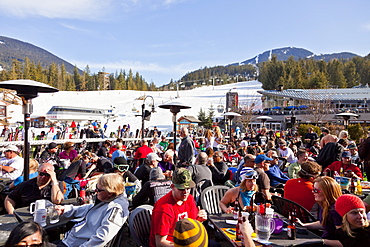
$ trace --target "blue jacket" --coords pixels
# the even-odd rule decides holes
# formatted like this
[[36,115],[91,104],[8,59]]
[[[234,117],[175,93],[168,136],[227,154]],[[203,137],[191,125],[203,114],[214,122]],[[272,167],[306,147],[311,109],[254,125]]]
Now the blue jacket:
[[270,166],[270,168],[267,172],[266,170],[265,172],[268,176],[270,179],[270,184],[272,187],[276,187],[277,185],[281,183],[285,184],[289,179],[289,177],[288,177],[281,171],[277,165]]

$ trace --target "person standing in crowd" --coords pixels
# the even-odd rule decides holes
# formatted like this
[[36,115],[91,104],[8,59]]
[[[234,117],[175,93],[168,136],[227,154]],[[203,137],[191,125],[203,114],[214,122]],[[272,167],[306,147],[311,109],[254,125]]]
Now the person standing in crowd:
[[203,210],[198,210],[194,199],[190,192],[190,191],[195,185],[191,178],[191,175],[188,169],[184,168],[179,168],[174,171],[172,179],[171,191],[156,202],[153,208],[149,240],[149,246],[153,247],[158,246],[173,246],[174,238],[173,234],[177,222],[182,219],[186,218],[195,219],[203,223],[207,218],[207,213]]
[[161,138],[161,142],[159,142],[159,145],[163,147],[163,150],[164,152],[167,151],[168,146],[169,144],[165,136],[162,135]]
[[312,194],[313,188],[313,181],[320,175],[322,170],[320,165],[315,162],[310,161],[306,161],[302,162],[300,166],[301,168],[298,172],[298,178],[291,179],[286,182],[284,189],[284,198],[288,199],[297,203],[305,208],[310,211],[316,202],[313,192]]
[[100,202],[95,204],[87,204],[80,206],[66,205],[62,206],[60,205],[56,206],[59,214],[67,218],[81,218],[82,220],[73,226],[71,230],[65,234],[64,239],[57,243],[57,247],[88,246],[104,246],[117,235],[117,234],[127,219],[129,214],[128,207],[129,204],[124,192],[124,182],[122,177],[119,174],[111,173],[100,177],[96,186],[97,198]]
[[267,134],[266,136],[267,130],[265,127],[263,127],[260,132],[261,133],[257,134],[255,139],[257,140],[259,146],[261,146],[264,150],[266,146],[268,141],[269,140]]
[[208,129],[207,129],[204,136],[205,142],[205,146],[206,150],[208,148],[213,148],[214,140],[214,136],[212,130]]
[[17,178],[22,175],[24,167],[24,159],[22,158],[18,155],[19,153],[18,148],[14,145],[9,145],[4,149],[5,157],[1,159],[0,160],[0,177],[7,178],[8,178],[13,181]]
[[59,155],[59,158],[62,159],[67,159],[71,162],[76,158],[78,154],[76,150],[74,148],[74,143],[69,141],[63,145],[64,152],[63,150]]
[[336,210],[342,218],[342,227],[336,230],[334,234],[328,237],[328,239],[324,239],[324,244],[327,246],[359,247],[366,247],[370,246],[370,223],[368,219],[367,219],[365,206],[362,200],[354,195],[347,194],[339,197],[334,205]]
[[335,161],[330,165],[324,169],[324,172],[329,172],[327,171],[333,172],[337,172],[339,175],[342,169],[343,172],[349,172],[351,173],[347,175],[350,177],[363,179],[362,174],[362,173],[360,169],[355,165],[351,163],[351,153],[348,151],[344,151],[342,154],[342,161]]
[[358,152],[359,156],[363,161],[364,172],[365,172],[368,179],[369,181],[370,179],[370,151],[369,153],[370,147],[370,130],[368,133],[368,137],[360,143]]
[[321,138],[320,145],[321,149],[325,147],[324,146],[328,143],[332,142],[336,142],[338,141],[338,137],[334,135],[330,134],[330,133],[329,129],[325,128],[321,128],[323,129],[321,130],[323,135],[325,136]]
[[297,154],[297,158],[298,158],[297,162],[290,164],[288,168],[288,174],[290,178],[298,178],[298,173],[301,168],[301,165],[302,163],[307,161],[308,159],[308,153],[304,150],[298,150]]
[[53,165],[48,163],[44,163],[39,167],[37,179],[33,179],[23,182],[16,187],[5,199],[4,204],[5,208],[9,214],[13,214],[14,209],[16,208],[29,206],[31,202],[41,199],[46,199],[50,201],[55,204],[60,204],[63,200],[63,194],[60,190],[58,180],[57,180]]
[[342,194],[341,187],[334,179],[330,177],[325,176],[323,177],[319,177],[314,180],[313,193],[314,193],[315,201],[319,204],[318,213],[318,221],[314,222],[306,223],[302,223],[298,218],[298,223],[305,227],[309,229],[320,229],[324,231],[321,237],[325,238],[333,234],[337,228],[339,228],[342,224],[342,218],[335,209],[334,205],[336,201]]
[[178,157],[180,166],[187,166],[193,164],[194,152],[194,143],[190,137],[189,136],[189,132],[187,128],[186,127],[182,127],[180,131],[180,136],[182,139],[179,147],[178,148]]
[[137,207],[143,204],[146,204],[153,205],[162,197],[170,191],[171,191],[171,187],[172,181],[170,180],[166,180],[166,179],[160,167],[155,167],[150,171],[149,180],[144,184],[142,189],[140,190],[138,194],[135,195],[132,202],[133,206],[133,207]]
[[214,127],[214,140],[213,147],[214,151],[219,151],[220,145],[224,144],[223,143],[223,136],[221,132],[221,130],[219,126],[215,126],[217,127]]
[[141,164],[145,163],[145,161],[148,155],[149,154],[153,152],[151,148],[149,147],[148,146],[148,141],[143,139],[140,143],[140,147],[136,150],[134,155],[134,159],[136,162],[136,166],[140,166]]

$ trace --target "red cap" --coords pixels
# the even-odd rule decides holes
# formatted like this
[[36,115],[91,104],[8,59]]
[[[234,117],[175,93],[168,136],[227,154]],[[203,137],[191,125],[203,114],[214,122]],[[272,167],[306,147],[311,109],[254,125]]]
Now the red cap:
[[337,200],[335,204],[335,209],[341,216],[342,217],[348,212],[351,210],[359,208],[361,208],[365,209],[365,206],[362,200],[358,197],[354,195],[348,194],[344,194],[346,195],[341,195]]

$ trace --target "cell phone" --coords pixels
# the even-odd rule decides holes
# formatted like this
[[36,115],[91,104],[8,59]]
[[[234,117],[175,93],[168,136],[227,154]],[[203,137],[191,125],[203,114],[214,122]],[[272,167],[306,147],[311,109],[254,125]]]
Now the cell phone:
[[236,235],[236,231],[234,229],[228,228],[229,229],[225,229],[225,231],[233,235]]

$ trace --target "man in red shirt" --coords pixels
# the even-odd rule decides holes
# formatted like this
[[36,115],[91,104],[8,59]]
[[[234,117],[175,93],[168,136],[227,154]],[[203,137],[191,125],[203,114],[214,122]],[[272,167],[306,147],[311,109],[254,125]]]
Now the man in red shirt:
[[307,161],[301,163],[301,169],[298,173],[299,178],[293,179],[288,180],[285,185],[284,190],[284,198],[295,202],[307,209],[309,212],[313,206],[316,202],[314,196],[312,192],[313,188],[313,182],[320,174],[322,169],[320,165],[315,162]]
[[350,177],[358,178],[362,179],[363,178],[361,170],[356,165],[351,163],[351,153],[348,151],[344,151],[342,154],[342,161],[336,161],[334,162],[324,169],[324,172],[333,171],[338,173],[339,175],[341,171],[341,168],[343,168],[343,172],[348,171],[346,172],[351,171]]
[[152,214],[151,227],[149,241],[149,246],[153,247],[158,246],[173,246],[173,234],[176,223],[178,221],[185,218],[190,218],[195,219],[201,222],[205,221],[207,217],[205,210],[198,210],[194,199],[190,192],[191,188],[195,187],[195,183],[192,181],[190,172],[185,168],[180,168],[174,171],[172,179],[171,191],[156,202],[154,206]]
[[136,161],[136,165],[138,166],[144,163],[144,161],[149,153],[151,153],[154,151],[149,147],[148,146],[148,141],[146,140],[141,140],[141,147],[137,148],[136,152],[135,150],[134,160]]

